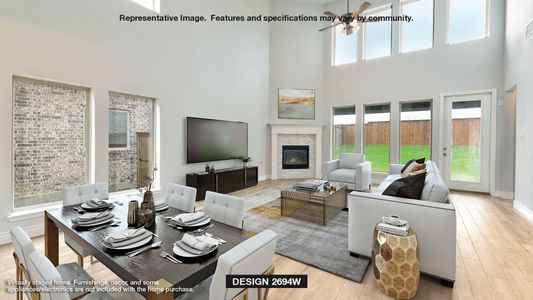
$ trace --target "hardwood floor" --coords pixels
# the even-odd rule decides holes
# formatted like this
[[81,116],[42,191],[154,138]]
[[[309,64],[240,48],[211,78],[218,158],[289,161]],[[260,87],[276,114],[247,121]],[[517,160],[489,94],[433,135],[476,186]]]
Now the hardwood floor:
[[[457,212],[457,280],[453,289],[442,286],[439,281],[429,277],[422,276],[416,299],[533,299],[533,224],[517,213],[512,207],[512,201],[475,193],[452,192],[452,196]],[[308,274],[309,289],[271,289],[268,299],[391,299],[380,292],[377,288],[371,272],[367,272],[364,281],[359,284],[287,258],[276,254],[274,261],[276,274]],[[15,279],[15,272],[11,245],[2,245],[0,249],[0,277],[2,278],[0,294],[0,299],[15,299],[14,295],[5,293],[6,280]],[[116,279],[115,275],[100,263],[91,265],[88,259],[85,259],[86,270],[97,280],[109,280]],[[265,181],[255,187],[234,193],[235,195],[244,196],[290,181]],[[60,248],[60,259],[62,263],[76,261],[76,255],[62,242]],[[42,236],[33,239],[39,251],[43,251],[44,240]],[[132,299],[132,295],[114,295],[120,299]]]

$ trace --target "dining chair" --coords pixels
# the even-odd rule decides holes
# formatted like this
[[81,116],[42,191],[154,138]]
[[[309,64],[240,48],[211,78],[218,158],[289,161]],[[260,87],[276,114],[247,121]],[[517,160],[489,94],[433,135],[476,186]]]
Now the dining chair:
[[197,191],[196,188],[181,185],[172,183],[168,183],[167,189],[165,197],[165,202],[169,204],[172,207],[188,212],[193,212],[195,207],[195,203]]
[[[10,235],[12,243],[14,249],[13,256],[15,261],[16,269],[16,274],[17,288],[21,287],[17,282],[24,280],[29,280],[28,269],[28,263],[30,254],[34,252],[35,250],[32,240],[20,226],[16,226],[10,229]],[[23,297],[22,293],[19,289],[16,294],[16,299],[21,300]]]
[[216,300],[241,299],[246,300],[250,299],[267,300],[269,289],[256,288],[250,289],[226,288],[226,275],[231,275],[235,274],[244,275],[272,275],[274,272],[273,260],[277,239],[277,234],[272,231],[267,229],[244,241],[219,257],[214,275],[204,281],[195,287],[193,293],[186,294],[179,298],[181,300],[203,299]]
[[[86,185],[67,187],[63,189],[63,206],[77,205],[90,200],[94,198],[97,198],[101,200],[109,198],[108,189],[107,183],[104,182],[100,183]],[[70,236],[65,235],[65,242],[76,254],[78,258],[78,264],[83,267],[83,258],[91,255],[83,248],[83,247],[69,237]],[[91,258],[91,263],[93,263],[92,256]]]
[[[71,263],[66,265],[76,265],[77,267],[71,268],[66,272],[67,268],[60,269],[62,265],[56,268],[46,256],[38,251],[34,251],[29,257],[29,272],[31,280],[40,282],[41,289],[35,293],[32,299],[47,300],[69,300],[73,299],[94,300],[107,300],[113,299],[110,294],[103,292],[94,292],[81,294],[79,293],[69,293],[66,291],[58,291],[50,292],[54,288],[68,287],[72,289],[81,288],[90,288],[90,285],[84,285],[74,284],[74,280],[92,280],[94,279],[75,263]],[[63,285],[62,282],[67,282],[67,281],[71,282],[71,285]],[[83,274],[83,277],[79,274]]]
[[212,219],[216,221],[230,225],[239,228],[243,228],[244,222],[244,203],[243,199],[238,197],[207,191],[204,203],[204,212]]

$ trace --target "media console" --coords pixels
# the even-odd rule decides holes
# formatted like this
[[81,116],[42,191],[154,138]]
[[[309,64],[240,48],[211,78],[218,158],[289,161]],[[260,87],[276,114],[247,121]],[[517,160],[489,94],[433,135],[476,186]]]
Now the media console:
[[258,181],[258,166],[250,166],[246,167],[228,168],[217,170],[211,173],[191,173],[186,175],[186,185],[197,189],[196,202],[205,199],[205,195],[207,191],[212,191],[220,193],[228,193],[246,188],[257,185]]

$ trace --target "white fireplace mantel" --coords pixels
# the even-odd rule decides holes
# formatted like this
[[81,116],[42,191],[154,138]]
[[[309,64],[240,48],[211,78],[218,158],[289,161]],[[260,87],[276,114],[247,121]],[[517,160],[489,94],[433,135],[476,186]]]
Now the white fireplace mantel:
[[321,169],[322,161],[321,154],[322,144],[322,138],[323,124],[288,124],[270,123],[271,131],[271,179],[274,180],[278,179],[278,160],[282,158],[278,158],[278,135],[282,134],[303,135],[315,135],[316,146],[315,169],[315,178],[322,178],[322,173]]

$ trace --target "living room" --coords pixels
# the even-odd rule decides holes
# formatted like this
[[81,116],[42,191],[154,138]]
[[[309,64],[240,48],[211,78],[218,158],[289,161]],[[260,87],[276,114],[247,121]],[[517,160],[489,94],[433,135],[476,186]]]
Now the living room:
[[[36,249],[55,265],[76,262],[95,280],[124,280],[123,285],[134,279],[155,280],[166,276],[172,287],[193,288],[185,296],[203,300],[198,278],[222,276],[219,257],[263,231],[272,239],[267,248],[275,252],[260,273],[251,273],[244,265],[243,274],[264,274],[273,266],[273,275],[303,275],[308,288],[269,288],[268,298],[354,299],[409,298],[528,298],[533,287],[532,190],[527,173],[533,166],[531,133],[533,49],[533,5],[525,0],[476,0],[467,5],[458,0],[437,1],[370,0],[368,5],[359,0],[181,1],[155,0],[69,1],[0,0],[0,53],[1,137],[5,142],[0,147],[1,187],[6,196],[0,199],[0,260],[3,264],[1,296],[16,298],[7,280],[21,279],[13,261],[14,245],[11,230],[18,228],[31,237]],[[51,212],[62,211],[68,187],[102,184],[93,188],[116,202],[112,211],[125,212],[98,233],[128,230],[129,200],[143,198],[147,191],[155,198],[152,232],[162,238],[164,251],[174,251],[162,230],[183,234],[165,219],[175,209],[190,213],[207,212],[211,196],[220,204],[226,193],[241,200],[240,233],[219,223],[217,211],[209,214],[215,225],[206,232],[227,240],[206,263],[181,281],[182,267],[192,272],[186,262],[168,270],[178,256],[156,259],[167,271],[141,276],[129,269],[123,257],[94,246],[91,233],[61,226],[63,220]],[[384,216],[391,223],[407,221],[415,236],[420,270],[408,296],[387,289],[373,253],[374,229]],[[385,192],[395,182],[414,178],[399,176],[414,158],[419,161],[426,187],[418,186],[414,197],[398,196],[401,189]],[[304,202],[294,187],[308,180],[331,181],[311,198],[323,204]],[[155,203],[178,201],[169,194],[192,190],[194,203],[156,213]],[[358,22],[356,16],[413,16],[412,20]],[[239,289],[218,286],[218,292],[256,297],[257,288]],[[109,293],[112,298],[153,297],[152,293]],[[71,235],[91,255],[80,255],[66,239]],[[48,234],[51,225],[59,227],[58,242]],[[184,292],[176,291],[157,296],[174,298]],[[151,262],[150,252],[137,256]],[[333,16],[331,21],[319,21],[322,16]]]

